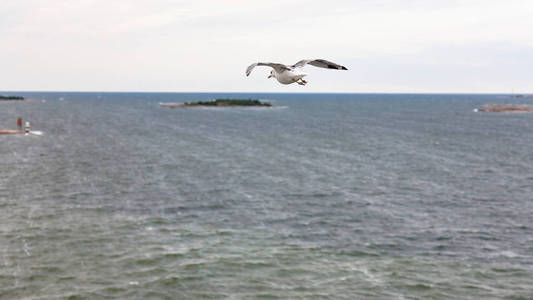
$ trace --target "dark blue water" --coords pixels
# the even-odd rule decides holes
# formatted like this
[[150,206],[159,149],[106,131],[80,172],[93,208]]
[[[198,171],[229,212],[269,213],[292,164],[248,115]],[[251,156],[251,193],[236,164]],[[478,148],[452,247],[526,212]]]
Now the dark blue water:
[[[34,130],[44,131],[44,136],[0,135],[0,299],[470,299],[533,299],[533,114],[476,113],[472,110],[486,103],[506,103],[518,100],[496,95],[364,95],[85,93],[17,93],[38,101],[21,103],[0,103],[0,129],[15,129],[17,116],[30,121]],[[217,97],[257,98],[271,101],[277,108],[176,109],[162,108],[158,103],[206,100]]]

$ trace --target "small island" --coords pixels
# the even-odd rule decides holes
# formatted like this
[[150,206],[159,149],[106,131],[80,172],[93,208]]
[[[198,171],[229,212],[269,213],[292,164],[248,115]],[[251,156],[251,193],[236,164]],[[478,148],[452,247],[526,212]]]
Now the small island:
[[172,108],[199,107],[273,107],[270,103],[266,102],[262,102],[258,100],[252,99],[214,99],[216,100],[208,101],[189,102],[181,103],[160,103],[161,106]]
[[509,97],[511,98],[533,98],[533,95],[521,94],[514,95],[514,94]]
[[533,104],[486,104],[481,108],[476,111],[483,112],[500,112],[521,113],[532,113],[533,111]]
[[6,96],[0,95],[0,101],[24,101],[25,99],[24,97],[18,96]]

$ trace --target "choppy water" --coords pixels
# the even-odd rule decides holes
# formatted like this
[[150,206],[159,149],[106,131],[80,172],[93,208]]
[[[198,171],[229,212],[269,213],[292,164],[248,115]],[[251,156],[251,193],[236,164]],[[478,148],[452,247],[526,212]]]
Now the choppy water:
[[[270,95],[25,93],[39,101],[31,103],[0,103],[0,129],[13,128],[19,115],[31,121],[33,129],[44,131],[44,136],[0,136],[0,299],[450,299],[533,299],[533,114],[487,114],[471,112],[484,103],[513,101],[502,96],[434,95]],[[157,103],[205,100],[218,96],[232,96],[271,99],[280,109],[167,109]]]

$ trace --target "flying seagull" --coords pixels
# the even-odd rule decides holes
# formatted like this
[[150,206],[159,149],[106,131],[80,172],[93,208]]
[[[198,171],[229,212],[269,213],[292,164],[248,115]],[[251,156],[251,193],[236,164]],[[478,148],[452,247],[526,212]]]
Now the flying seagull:
[[339,70],[347,70],[347,68],[345,67],[329,61],[321,59],[315,59],[313,60],[309,59],[307,60],[302,60],[291,66],[286,65],[278,63],[266,63],[260,62],[252,64],[246,68],[246,76],[249,76],[253,69],[257,66],[268,66],[272,68],[272,69],[268,78],[276,78],[280,83],[285,84],[291,84],[296,82],[300,85],[304,85],[308,82],[302,79],[308,74],[302,72],[302,68],[307,64],[318,67]]

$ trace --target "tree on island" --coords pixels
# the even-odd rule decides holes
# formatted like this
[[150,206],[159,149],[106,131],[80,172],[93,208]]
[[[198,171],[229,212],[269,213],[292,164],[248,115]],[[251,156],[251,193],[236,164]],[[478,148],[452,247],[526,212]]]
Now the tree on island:
[[231,99],[226,98],[222,99],[216,99],[213,101],[207,101],[189,102],[185,102],[184,105],[189,106],[258,106],[269,107],[273,106],[269,103],[265,102],[264,103],[254,99]]

